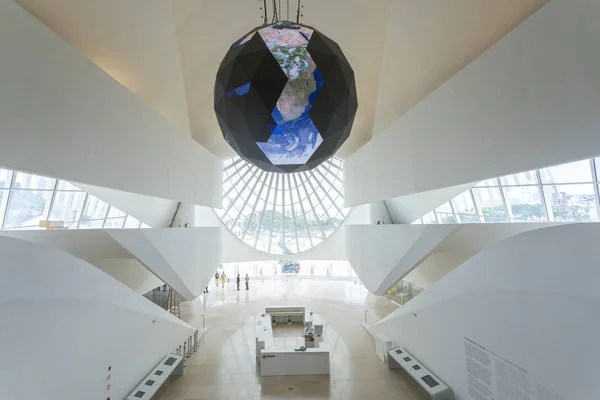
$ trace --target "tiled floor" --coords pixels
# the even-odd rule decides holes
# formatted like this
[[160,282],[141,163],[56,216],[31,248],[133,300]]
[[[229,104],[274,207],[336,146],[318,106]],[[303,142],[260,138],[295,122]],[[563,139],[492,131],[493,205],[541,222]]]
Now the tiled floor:
[[[209,329],[199,350],[188,362],[184,376],[172,379],[156,396],[155,400],[286,399],[384,399],[416,400],[420,398],[412,383],[397,371],[391,371],[376,357],[372,340],[361,324],[366,309],[382,318],[396,307],[386,299],[371,296],[361,285],[352,282],[297,280],[279,281],[251,282],[250,291],[236,291],[234,283],[227,285],[224,290],[211,285],[209,294],[189,303],[182,303],[182,318],[194,326],[201,326],[201,315],[206,313]],[[324,339],[331,348],[331,376],[260,377],[256,370],[254,339],[255,315],[264,310],[266,305],[304,305],[325,320]]]

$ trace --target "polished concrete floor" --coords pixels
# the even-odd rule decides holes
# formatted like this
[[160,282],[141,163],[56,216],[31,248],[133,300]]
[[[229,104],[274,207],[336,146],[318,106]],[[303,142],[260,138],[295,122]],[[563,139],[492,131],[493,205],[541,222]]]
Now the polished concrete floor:
[[[182,377],[173,377],[156,396],[156,400],[280,399],[385,399],[416,400],[422,398],[410,380],[398,371],[389,370],[376,356],[372,339],[362,327],[365,309],[380,317],[388,314],[397,307],[387,299],[370,295],[362,285],[351,282],[301,280],[251,281],[249,291],[237,291],[233,282],[222,289],[211,285],[209,294],[181,305],[182,319],[198,328],[203,324],[201,315],[205,314],[209,328],[197,353],[190,359]],[[331,376],[304,376],[260,377],[255,360],[255,316],[268,305],[303,305],[319,315],[325,322],[324,340],[331,348]],[[288,336],[293,340],[296,333],[285,334],[283,329],[280,340]]]

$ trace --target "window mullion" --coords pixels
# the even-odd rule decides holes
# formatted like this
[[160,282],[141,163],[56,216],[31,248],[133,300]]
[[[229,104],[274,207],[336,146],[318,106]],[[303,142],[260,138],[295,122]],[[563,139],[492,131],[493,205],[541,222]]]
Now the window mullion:
[[[256,206],[257,206],[266,183],[261,181],[262,177],[267,174],[265,171],[261,171],[261,175],[258,177],[254,187],[255,188],[260,181],[262,184],[254,204],[250,215],[248,218],[249,223],[247,224],[241,239],[243,241],[246,235],[251,221],[256,211]],[[260,230],[260,226],[258,226],[257,229],[257,237]],[[266,182],[266,178],[265,176],[265,180]],[[253,188],[253,192],[254,194],[254,190]]]
[[[234,206],[234,205],[240,197],[242,193],[246,186],[245,187],[245,184],[243,188],[238,188],[239,191],[237,195],[231,202],[228,207],[226,211],[223,215],[223,219],[225,219],[225,218]],[[258,171],[258,168],[254,168],[254,172],[251,178],[255,177]],[[241,214],[241,210],[239,210],[240,212]],[[235,225],[236,224],[232,225],[235,226]],[[238,217],[239,219],[239,214]],[[236,220],[237,222],[237,217]]]
[[594,185],[594,190],[596,197],[596,201],[597,215],[600,216],[600,194],[598,184],[599,186],[598,178],[596,161],[595,158],[591,158],[590,160],[592,171],[592,178],[594,182],[593,187]]
[[311,247],[313,247],[312,236],[307,218],[306,219],[307,213],[304,209],[301,196],[300,193],[299,185],[296,179],[296,174],[294,174],[293,177],[296,188],[298,199],[302,213],[303,218],[304,220],[306,231],[307,231],[310,244]]
[[[249,194],[244,201],[232,226],[236,226],[239,220],[242,215],[242,213],[246,207],[249,199],[250,198],[250,194]],[[261,175],[257,178],[252,188],[250,193],[254,193],[254,191],[259,181],[260,181],[260,177],[264,171],[261,171]],[[253,175],[250,179],[255,178],[259,170],[257,167]],[[238,196],[242,194],[241,190]],[[248,225],[249,224],[246,224],[246,230]],[[234,201],[232,204],[236,203]],[[224,214],[224,218],[225,216],[227,214]],[[237,197],[236,200],[237,202]]]
[[225,198],[229,193],[229,192],[235,188],[237,189],[239,182],[243,181],[243,178],[254,168],[251,168],[247,163],[247,168],[245,172],[239,177],[235,183],[233,183],[231,187],[223,194],[223,198]]
[[[308,200],[312,210],[312,212],[315,218],[315,221],[318,227],[321,232],[323,240],[325,240],[326,237],[323,228],[322,230],[322,225],[320,220],[317,214],[316,213],[315,205],[314,205],[311,197],[307,190],[306,185],[303,185],[303,188],[306,193],[307,197]],[[306,181],[310,184],[309,179],[307,177]],[[306,172],[302,174],[306,175]],[[314,194],[314,190],[313,188],[313,192]],[[316,192],[315,195],[316,197]]]
[[16,172],[12,171],[11,181],[7,197],[6,208],[3,219],[1,228],[5,230],[6,224],[6,222],[9,212],[12,199],[14,184],[16,176]]
[[55,183],[53,193],[51,198],[47,216],[46,215],[46,220],[49,221],[50,221],[50,217],[53,210],[54,205],[59,183],[59,180],[57,179],[56,178]]
[[268,202],[269,197],[272,187],[273,180],[275,175],[276,174],[272,173],[271,176],[268,187],[267,192],[265,199],[265,204],[264,204],[262,213],[260,217],[260,221],[258,226],[256,238],[254,246],[254,248],[256,248],[259,238],[262,227],[262,224],[264,220],[264,216]]
[[470,190],[469,188],[469,193],[476,211],[477,219],[480,223],[483,222],[485,222],[485,220],[484,220],[478,205],[475,200],[475,199],[472,188]]
[[85,196],[84,202],[80,216],[79,220],[77,224],[77,229],[80,229],[81,224],[82,220],[83,217],[89,202],[89,197],[90,197],[89,193],[86,193],[86,198]]
[[289,191],[290,193],[290,204],[292,216],[292,219],[294,227],[294,231],[297,248],[297,252],[300,252],[299,240],[298,239],[298,234],[294,204],[291,194],[292,194],[292,185],[290,175],[287,175]]
[[[539,169],[536,170],[536,175],[538,182],[538,189],[540,192],[540,198],[544,206],[544,208],[546,215],[546,220],[549,221],[553,221],[554,219],[554,214],[549,211],[551,211],[548,207],[548,203],[547,203],[545,194],[541,179],[541,175]],[[552,219],[551,220],[550,215],[552,215]]]
[[[269,253],[271,252],[271,248],[273,233],[274,228],[275,214],[277,207],[277,194],[279,187],[279,176],[276,177],[275,188],[275,194],[273,202],[273,208],[271,218],[271,226],[269,238],[269,243],[267,252]],[[275,174],[273,175],[277,175],[279,174]]]

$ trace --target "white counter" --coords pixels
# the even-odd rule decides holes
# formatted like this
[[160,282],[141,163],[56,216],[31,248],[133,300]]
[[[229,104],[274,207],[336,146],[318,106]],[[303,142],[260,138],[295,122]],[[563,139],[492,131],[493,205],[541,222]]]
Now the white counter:
[[260,362],[260,350],[267,348],[272,348],[274,345],[272,326],[269,315],[267,315],[263,314],[258,314],[256,318],[256,331],[255,335],[256,353],[256,358],[257,362]]
[[308,348],[302,352],[298,352],[291,349],[278,349],[274,348],[261,350],[261,360],[260,364],[261,376],[300,375],[326,375],[330,374],[330,353],[328,348],[318,347],[320,348]]
[[[255,328],[256,332],[256,357],[262,376],[309,375],[330,375],[330,351],[323,341],[323,323],[317,315],[306,311],[305,306],[268,306],[263,313],[257,315]],[[274,344],[272,323],[276,322],[281,316],[285,322],[302,322],[304,327],[308,324],[308,328],[315,329],[314,341],[309,342],[310,347],[301,352],[291,348],[275,348]]]

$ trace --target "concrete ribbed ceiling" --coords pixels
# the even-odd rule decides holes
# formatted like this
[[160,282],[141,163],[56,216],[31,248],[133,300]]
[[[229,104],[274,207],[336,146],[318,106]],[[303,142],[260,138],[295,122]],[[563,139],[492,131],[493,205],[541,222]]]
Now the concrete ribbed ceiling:
[[[183,134],[191,136],[220,158],[230,157],[233,152],[222,138],[213,110],[212,93],[214,78],[218,65],[231,43],[245,32],[262,23],[261,0],[14,0],[179,128]],[[359,108],[352,135],[337,155],[343,158],[350,154],[392,123],[549,0],[369,0],[302,0],[304,5],[302,22],[315,27],[338,42],[354,67],[358,84]],[[282,2],[285,16],[287,0]],[[297,3],[291,0],[290,7]]]

